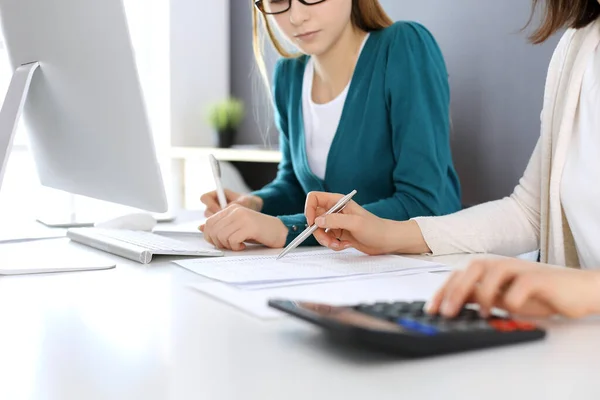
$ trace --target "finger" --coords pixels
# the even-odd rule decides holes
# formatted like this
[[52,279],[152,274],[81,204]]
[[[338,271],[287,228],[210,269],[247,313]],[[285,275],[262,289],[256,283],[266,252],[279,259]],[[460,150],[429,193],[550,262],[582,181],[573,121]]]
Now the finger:
[[230,217],[220,220],[214,228],[217,239],[224,249],[232,249],[229,245],[229,236],[234,232],[240,227],[239,221],[234,218],[234,214],[229,216]]
[[315,221],[318,227],[322,229],[331,229],[329,230],[340,229],[346,230],[351,234],[358,231],[361,227],[361,218],[355,215],[341,214],[331,214],[318,217]]
[[427,305],[427,309],[428,313],[432,314],[436,314],[440,313],[441,306],[443,301],[445,297],[449,286],[453,285],[454,281],[462,279],[463,274],[464,275],[465,271],[461,270],[455,270],[439,289],[438,289],[434,295],[430,300]]
[[307,219],[308,224],[311,225],[313,224],[316,217],[316,211],[320,208],[328,210],[334,206],[344,196],[340,194],[335,194],[323,192],[310,192],[307,196],[305,204],[305,215]]
[[203,236],[204,240],[211,245],[215,245],[210,236],[211,235],[209,235],[205,233]]
[[206,206],[205,215],[209,212],[211,216],[221,210],[216,196],[216,192],[212,191],[213,192],[204,193],[206,194],[202,195],[200,199],[202,203]]
[[220,215],[216,215],[207,220],[204,230],[204,235],[206,239],[216,247],[220,249],[224,249],[223,245],[218,238],[218,221],[216,218]]
[[228,189],[224,189],[224,193],[227,201],[229,203],[234,201],[241,196],[239,194]]
[[[511,313],[520,314],[534,311],[534,309],[530,306],[535,306],[535,311],[545,313],[551,311],[551,308],[547,307],[539,307],[543,304],[539,302],[531,302],[541,291],[541,289],[545,283],[544,277],[538,274],[524,273],[515,277],[511,285],[505,293],[501,301],[504,308]],[[527,306],[529,302],[529,308]]]
[[234,251],[242,251],[246,249],[246,244],[244,243],[247,238],[243,229],[238,229],[238,230],[232,233],[229,238],[229,242],[230,248]]
[[318,242],[323,246],[332,249],[339,249],[340,247],[339,241],[334,237],[332,232],[327,233],[322,229],[317,229],[313,235]]
[[498,264],[489,266],[489,271],[485,276],[480,285],[475,292],[476,296],[475,297],[476,301],[480,306],[480,314],[485,317],[489,316],[491,309],[498,301],[498,297],[503,295],[503,288],[511,283],[515,275],[515,271],[506,264]]
[[442,303],[441,310],[442,314],[447,317],[455,317],[466,302],[474,293],[476,286],[486,271],[488,265],[486,261],[475,261],[465,271],[460,280],[456,279],[451,282],[446,289],[446,292]]

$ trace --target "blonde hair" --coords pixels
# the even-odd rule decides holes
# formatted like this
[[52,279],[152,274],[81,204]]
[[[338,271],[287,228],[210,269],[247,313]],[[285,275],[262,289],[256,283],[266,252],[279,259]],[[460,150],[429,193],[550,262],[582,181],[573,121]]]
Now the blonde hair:
[[[295,58],[300,54],[288,52],[277,38],[273,28],[266,17],[256,7],[252,6],[253,47],[255,59],[260,73],[267,86],[269,81],[266,67],[264,59],[264,41],[261,35],[261,25],[269,38],[274,48],[281,57],[288,58]],[[351,21],[354,27],[367,32],[375,31],[383,29],[394,23],[384,10],[378,0],[352,0]],[[255,1],[251,0],[253,6]]]

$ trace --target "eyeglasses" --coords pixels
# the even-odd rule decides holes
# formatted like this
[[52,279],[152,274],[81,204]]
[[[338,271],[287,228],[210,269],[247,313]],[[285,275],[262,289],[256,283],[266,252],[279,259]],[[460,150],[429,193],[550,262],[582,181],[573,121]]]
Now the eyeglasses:
[[[255,6],[265,15],[272,15],[284,13],[290,10],[293,0],[259,0],[255,2]],[[301,3],[308,6],[318,4],[323,2],[327,0],[297,0]]]

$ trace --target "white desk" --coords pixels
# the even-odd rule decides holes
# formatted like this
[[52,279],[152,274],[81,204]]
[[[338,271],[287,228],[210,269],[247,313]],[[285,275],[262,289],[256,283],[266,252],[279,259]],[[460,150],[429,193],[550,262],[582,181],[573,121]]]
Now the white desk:
[[[15,400],[21,399],[78,400],[113,399],[150,400],[159,399],[254,400],[361,399],[507,399],[600,399],[600,322],[583,322],[568,324],[551,324],[548,340],[537,343],[415,361],[401,360],[333,346],[312,326],[290,319],[267,322],[256,319],[187,288],[187,284],[200,282],[203,278],[166,262],[146,266],[121,259],[115,270],[39,276],[0,277],[0,399]],[[454,265],[463,265],[469,258],[460,256],[438,260]],[[67,246],[78,246],[59,239],[55,246],[58,254]]]

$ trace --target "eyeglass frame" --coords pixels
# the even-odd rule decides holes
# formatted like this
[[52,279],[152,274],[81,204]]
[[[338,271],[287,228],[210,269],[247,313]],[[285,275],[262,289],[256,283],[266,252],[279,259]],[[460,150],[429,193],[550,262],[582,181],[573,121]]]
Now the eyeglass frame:
[[[288,0],[288,4],[289,4],[288,8],[282,11],[272,13],[264,11],[263,2],[265,0],[257,0],[254,4],[257,8],[259,11],[265,15],[275,15],[282,14],[290,10],[292,6],[292,2],[295,0]],[[311,6],[319,4],[324,2],[327,0],[321,0],[311,3],[310,3],[306,0],[297,0],[302,4],[307,6]]]

